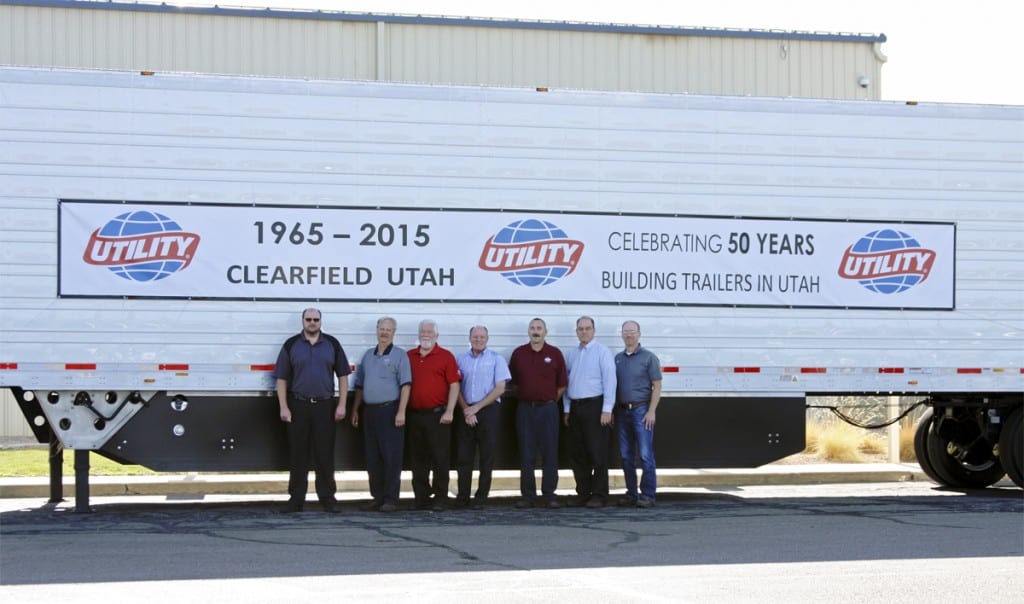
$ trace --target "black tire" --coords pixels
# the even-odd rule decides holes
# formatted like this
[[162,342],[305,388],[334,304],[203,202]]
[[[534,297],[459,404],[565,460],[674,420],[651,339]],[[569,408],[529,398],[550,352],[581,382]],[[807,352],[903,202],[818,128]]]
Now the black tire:
[[1004,421],[999,441],[1000,462],[1010,479],[1019,487],[1024,488],[1024,460],[1022,460],[1022,452],[1024,444],[1020,441],[1024,440],[1024,408],[1017,408]]
[[[926,445],[929,461],[937,475],[941,478],[941,483],[954,488],[985,488],[995,483],[1006,474],[999,461],[991,453],[991,446],[982,438],[968,454],[969,461],[962,461],[948,453],[947,446],[950,440],[939,434],[939,421],[933,421],[927,434]],[[974,442],[972,431],[977,431],[976,425],[968,422],[956,424],[957,430],[967,430],[966,434],[959,434],[964,442]]]
[[918,463],[925,475],[933,481],[940,484],[945,484],[944,480],[935,472],[928,455],[927,446],[927,435],[931,426],[933,418],[933,411],[929,408],[919,419],[915,430],[914,443],[914,449],[916,458]]

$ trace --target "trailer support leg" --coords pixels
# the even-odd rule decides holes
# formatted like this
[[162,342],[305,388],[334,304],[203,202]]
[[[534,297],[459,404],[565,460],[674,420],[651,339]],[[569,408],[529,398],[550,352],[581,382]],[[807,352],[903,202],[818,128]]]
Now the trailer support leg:
[[49,503],[55,504],[63,501],[63,446],[51,429],[49,444],[49,462],[50,494]]
[[89,455],[90,451],[87,449],[75,449],[74,454],[75,484],[75,513],[91,513],[92,511],[89,505]]

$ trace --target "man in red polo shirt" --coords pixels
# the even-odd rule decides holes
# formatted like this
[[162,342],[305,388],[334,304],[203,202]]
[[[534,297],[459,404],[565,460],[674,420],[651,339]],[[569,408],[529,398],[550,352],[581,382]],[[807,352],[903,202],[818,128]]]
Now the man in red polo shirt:
[[[412,384],[408,407],[406,426],[412,469],[412,481],[416,509],[444,510],[448,494],[451,447],[450,431],[459,390],[460,375],[454,354],[436,344],[438,335],[436,322],[428,319],[419,323],[419,347],[408,351],[412,374]],[[429,479],[433,471],[433,485]]]

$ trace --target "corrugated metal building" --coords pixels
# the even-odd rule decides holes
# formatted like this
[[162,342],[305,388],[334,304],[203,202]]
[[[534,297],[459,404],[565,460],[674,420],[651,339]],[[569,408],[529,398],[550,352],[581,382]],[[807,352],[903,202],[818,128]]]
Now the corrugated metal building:
[[324,79],[380,80],[401,82],[763,96],[785,96],[846,99],[879,99],[883,35],[847,34],[597,24],[212,7],[183,7],[160,4],[63,0],[0,0],[0,64],[136,70],[177,71]]
[[[181,7],[162,4],[60,0],[0,0],[0,64],[31,66],[197,72],[319,79],[344,79],[518,87],[537,87],[705,94],[870,99],[880,99],[880,71],[885,58],[880,49],[886,37],[871,35],[596,24],[206,7]],[[6,391],[0,394],[0,435],[31,435],[19,410]]]

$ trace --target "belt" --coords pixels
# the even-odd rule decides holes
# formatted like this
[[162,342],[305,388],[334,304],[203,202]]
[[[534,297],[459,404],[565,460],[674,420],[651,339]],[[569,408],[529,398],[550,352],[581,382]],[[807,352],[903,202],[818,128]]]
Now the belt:
[[319,402],[328,400],[333,397],[303,397],[295,394],[291,394],[290,397],[294,400],[301,402],[306,402],[311,404],[315,404]]
[[542,406],[554,403],[554,400],[545,400],[543,401],[519,401],[519,403],[535,407]]
[[418,409],[414,408],[410,410],[421,413],[442,413],[446,409],[446,405],[440,405],[435,407],[423,409],[423,408]]
[[393,406],[397,404],[399,400],[391,400],[393,401],[388,401],[380,403],[369,403],[364,401],[364,406],[371,408],[384,408]]
[[603,395],[597,395],[597,396],[575,399],[570,399],[570,404],[582,404],[594,402],[599,402],[603,400]]
[[647,406],[651,403],[647,402],[638,402],[630,403],[617,403],[616,406],[623,409],[627,410],[631,410]]

